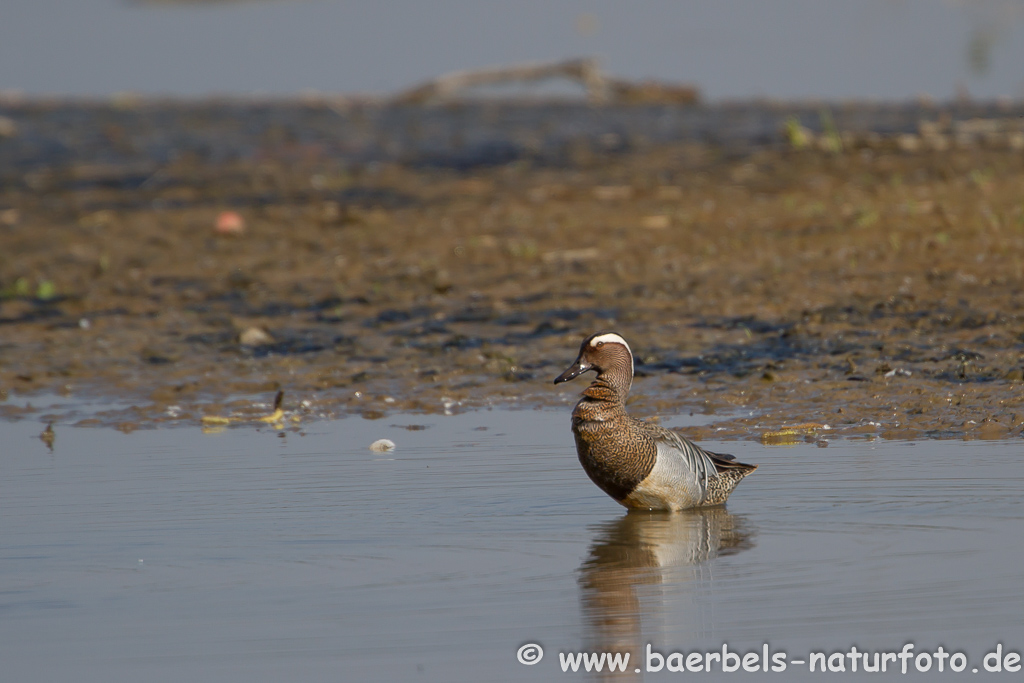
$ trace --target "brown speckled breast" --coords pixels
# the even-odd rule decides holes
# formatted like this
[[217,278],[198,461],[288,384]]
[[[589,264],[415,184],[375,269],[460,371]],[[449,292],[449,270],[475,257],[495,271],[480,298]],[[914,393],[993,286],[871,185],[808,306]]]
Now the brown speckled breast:
[[[616,500],[623,501],[648,475],[654,467],[657,450],[653,440],[643,434],[631,418],[625,414],[609,416],[606,407],[594,406],[584,397],[573,412],[572,428],[576,443],[579,460],[585,471],[595,484]],[[613,419],[588,419],[600,413]]]

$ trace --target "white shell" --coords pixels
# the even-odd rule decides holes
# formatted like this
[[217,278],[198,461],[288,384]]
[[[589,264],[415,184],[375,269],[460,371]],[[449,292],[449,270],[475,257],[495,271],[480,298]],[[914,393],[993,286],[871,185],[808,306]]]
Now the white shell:
[[369,449],[374,452],[387,452],[395,449],[395,443],[388,439],[380,439],[370,444]]

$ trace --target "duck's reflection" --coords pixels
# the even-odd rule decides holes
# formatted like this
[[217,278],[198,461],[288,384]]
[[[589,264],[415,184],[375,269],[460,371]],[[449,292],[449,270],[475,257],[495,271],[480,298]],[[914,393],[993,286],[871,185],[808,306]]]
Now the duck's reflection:
[[[723,506],[672,513],[631,511],[622,517],[598,527],[589,554],[580,569],[581,602],[586,632],[585,647],[589,652],[631,652],[627,674],[617,675],[635,678],[634,668],[643,667],[643,622],[659,616],[661,602],[654,600],[642,601],[643,586],[679,584],[700,576],[703,564],[716,557],[735,553],[753,547],[754,529],[743,517],[730,514]],[[597,676],[602,680],[616,677],[606,671]]]

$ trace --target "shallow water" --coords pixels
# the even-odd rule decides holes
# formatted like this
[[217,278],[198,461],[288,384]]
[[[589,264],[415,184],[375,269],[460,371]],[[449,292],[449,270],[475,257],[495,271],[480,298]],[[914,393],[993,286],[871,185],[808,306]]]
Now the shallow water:
[[[761,467],[736,490],[727,508],[680,515],[627,514],[588,481],[576,461],[565,411],[490,411],[448,416],[403,415],[370,422],[357,418],[306,425],[304,435],[246,428],[211,434],[184,428],[133,432],[58,427],[53,453],[37,437],[42,425],[27,421],[0,424],[0,657],[8,680],[140,681],[221,680],[395,681],[549,680],[560,675],[558,652],[634,650],[634,664],[648,642],[658,652],[720,650],[760,652],[763,643],[794,660],[810,652],[896,651],[913,641],[916,654],[938,647],[966,653],[971,671],[997,643],[1018,653],[1024,645],[1024,602],[1019,589],[1023,519],[1019,446],[1006,442],[878,442],[854,440],[779,448],[739,442],[706,444]],[[547,655],[534,667],[517,663],[516,652],[525,643],[541,643]],[[397,450],[377,455],[366,447],[381,436],[397,442]],[[785,678],[807,678],[806,667],[793,664]],[[664,425],[683,426],[687,417],[664,420]]]

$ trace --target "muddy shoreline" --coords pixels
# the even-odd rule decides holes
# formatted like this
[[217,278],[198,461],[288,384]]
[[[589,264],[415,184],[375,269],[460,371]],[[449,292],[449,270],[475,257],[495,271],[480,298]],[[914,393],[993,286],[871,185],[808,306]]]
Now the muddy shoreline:
[[[199,424],[203,414],[258,418],[280,388],[286,391],[284,429],[300,429],[304,421],[353,413],[375,418],[402,411],[445,412],[497,405],[570,405],[583,384],[550,386],[586,334],[615,328],[633,345],[639,365],[632,410],[641,415],[706,412],[710,426],[689,431],[696,437],[758,438],[791,425],[817,425],[772,438],[1017,438],[1024,426],[1024,154],[1020,110],[1000,105],[828,107],[755,104],[712,107],[495,106],[356,109],[335,105],[2,103],[0,156],[0,397],[45,394],[116,398],[128,406],[87,418],[0,402],[0,417],[139,428],[167,423]],[[238,230],[216,230],[226,212],[242,220]]]

